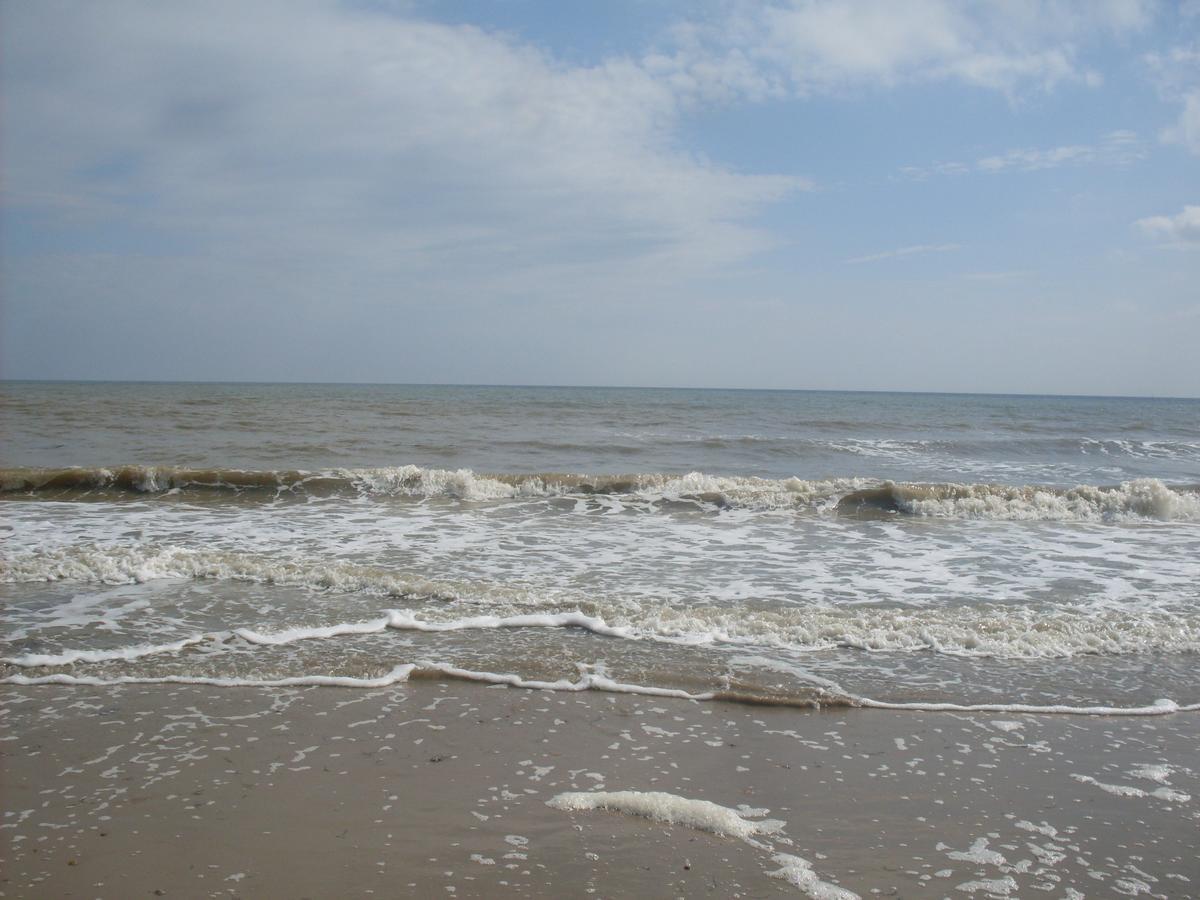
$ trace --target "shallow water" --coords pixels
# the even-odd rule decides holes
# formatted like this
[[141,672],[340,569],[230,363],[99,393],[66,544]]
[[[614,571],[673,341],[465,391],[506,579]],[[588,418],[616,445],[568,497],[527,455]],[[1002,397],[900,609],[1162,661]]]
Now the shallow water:
[[5,678],[78,681],[339,679],[343,684],[413,676],[498,678],[559,686],[649,689],[790,703],[884,702],[1146,708],[1163,697],[1184,706],[1200,702],[1200,401],[788,392],[303,385],[6,384],[2,386],[3,581]]

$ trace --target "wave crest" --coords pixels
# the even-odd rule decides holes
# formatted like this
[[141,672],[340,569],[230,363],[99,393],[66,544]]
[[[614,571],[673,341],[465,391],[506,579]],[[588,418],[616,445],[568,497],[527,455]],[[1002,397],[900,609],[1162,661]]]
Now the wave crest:
[[480,502],[528,498],[615,496],[650,503],[682,501],[719,508],[836,511],[843,514],[872,516],[892,514],[946,518],[1103,522],[1144,520],[1200,521],[1200,485],[1171,485],[1147,477],[1109,486],[1080,485],[1072,487],[978,483],[902,483],[862,477],[815,479],[712,475],[700,472],[597,475],[554,473],[481,475],[469,469],[447,470],[407,465],[359,469],[246,471],[237,469],[130,466],[111,468],[0,468],[0,493],[46,495],[69,499],[96,494],[236,493],[273,499],[283,496],[361,496],[443,498]]
[[1068,488],[982,484],[900,484],[891,482],[842,496],[837,505],[838,512],[854,514],[901,513],[918,516],[1005,520],[1039,520],[1095,522],[1145,519],[1164,521],[1200,521],[1200,494],[1193,486],[1173,488],[1156,479],[1138,479],[1109,487],[1084,485]]

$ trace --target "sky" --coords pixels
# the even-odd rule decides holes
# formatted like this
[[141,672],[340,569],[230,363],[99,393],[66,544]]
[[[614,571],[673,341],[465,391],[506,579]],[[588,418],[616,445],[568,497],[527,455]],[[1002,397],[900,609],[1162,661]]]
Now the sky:
[[904,0],[698,0],[423,2],[397,0],[3,1],[0,5],[0,375],[6,378],[628,385],[1200,396],[1200,0]]

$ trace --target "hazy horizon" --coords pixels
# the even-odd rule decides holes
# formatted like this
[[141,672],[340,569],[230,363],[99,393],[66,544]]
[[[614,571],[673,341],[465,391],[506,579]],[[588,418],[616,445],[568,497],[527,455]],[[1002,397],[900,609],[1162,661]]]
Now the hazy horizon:
[[513,3],[334,0],[193,5],[52,1],[1,4],[0,375],[7,379],[678,387],[1160,397],[1200,397],[1200,1],[1016,2],[846,0],[623,2],[588,8],[528,0]]
[[135,379],[24,378],[1,377],[0,384],[130,384],[193,385],[251,385],[274,386],[302,385],[321,386],[489,388],[613,390],[814,393],[931,395],[1081,399],[1174,400],[1200,400],[1197,396],[1184,395],[1094,394],[1068,394],[990,391],[916,390],[873,388],[851,389],[791,387],[744,387],[713,385],[528,383],[476,382],[358,381],[319,381],[291,380],[283,381],[206,379],[202,380],[145,378]]

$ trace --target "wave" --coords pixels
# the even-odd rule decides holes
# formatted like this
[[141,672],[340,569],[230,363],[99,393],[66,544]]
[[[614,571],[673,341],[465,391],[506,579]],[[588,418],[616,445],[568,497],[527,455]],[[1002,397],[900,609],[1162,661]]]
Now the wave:
[[[235,552],[146,546],[107,549],[78,547],[28,553],[0,562],[0,582],[21,583],[62,580],[81,583],[130,584],[163,578],[218,579],[350,593],[364,593],[413,601],[445,601],[419,609],[393,609],[372,620],[300,628],[281,621],[274,629],[238,629],[227,632],[251,644],[269,645],[395,630],[438,632],[515,628],[582,628],[603,637],[693,646],[710,645],[758,646],[802,652],[844,649],[873,653],[929,652],[954,657],[1029,660],[1143,653],[1200,651],[1200,611],[1116,609],[1085,606],[1034,608],[995,604],[918,608],[815,605],[762,608],[618,597],[609,600],[493,583],[434,581],[386,569],[342,563],[301,563]],[[70,664],[74,659],[7,659],[5,663],[30,666]],[[214,633],[186,638],[190,643],[211,639]],[[464,605],[484,614],[463,615]],[[176,644],[169,644],[160,652],[175,652]],[[127,648],[113,653],[142,652]]]
[[1148,520],[1171,521],[1200,521],[1200,486],[1169,486],[1156,479],[1139,479],[1112,486],[1082,485],[1070,488],[984,484],[904,484],[886,482],[878,486],[849,493],[840,498],[836,507],[839,512],[855,514],[901,513],[916,516],[1004,520],[1036,520],[1098,522]]
[[1111,522],[1144,520],[1200,522],[1200,485],[1171,485],[1147,477],[1109,486],[1080,485],[1073,487],[956,483],[901,483],[863,477],[814,480],[711,475],[703,473],[669,474],[588,475],[557,473],[480,475],[468,469],[446,470],[407,466],[357,469],[248,471],[236,469],[129,466],[113,468],[0,468],[0,493],[72,499],[95,494],[134,494],[151,495],[229,492],[272,499],[290,495],[304,497],[341,495],[455,499],[469,501],[608,495],[652,502],[679,500],[723,508],[762,510],[806,509],[862,516],[893,514],[945,518]]
[[703,501],[718,505],[782,508],[829,499],[874,483],[860,478],[815,480],[717,476],[696,472],[679,475],[659,473],[604,475],[549,473],[483,475],[468,469],[446,470],[409,465],[355,469],[250,471],[241,469],[164,467],[149,466],[46,468],[12,468],[0,470],[0,493],[59,494],[113,493],[160,494],[187,492],[234,492],[241,494],[328,496],[342,494],[444,498],[479,501],[560,496],[617,495],[641,496],[648,499],[679,499]]

